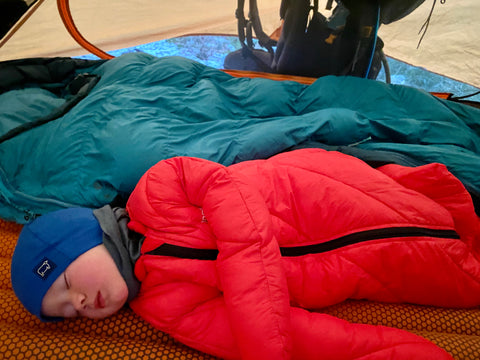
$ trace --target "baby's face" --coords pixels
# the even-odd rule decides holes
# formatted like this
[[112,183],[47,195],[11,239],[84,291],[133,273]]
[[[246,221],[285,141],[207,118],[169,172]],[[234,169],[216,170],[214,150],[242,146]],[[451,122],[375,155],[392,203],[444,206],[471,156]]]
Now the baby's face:
[[42,302],[42,315],[53,317],[69,317],[82,316],[90,318],[103,318],[111,315],[118,311],[126,302],[128,295],[128,288],[114,261],[103,244],[91,249],[81,255],[69,265],[66,269],[55,281],[47,292]]

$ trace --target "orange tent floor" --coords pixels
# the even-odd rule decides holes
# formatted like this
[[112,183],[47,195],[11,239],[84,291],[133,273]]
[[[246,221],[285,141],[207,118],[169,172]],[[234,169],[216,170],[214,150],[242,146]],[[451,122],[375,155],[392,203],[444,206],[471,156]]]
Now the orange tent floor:
[[[1,286],[0,323],[0,358],[11,359],[121,359],[213,359],[213,357],[198,352],[178,343],[166,334],[153,328],[138,317],[128,308],[123,309],[117,314],[104,320],[74,319],[58,323],[43,323],[25,311],[14,295],[10,282],[10,261],[21,225],[0,220],[0,282]],[[385,325],[409,330],[430,340],[447,351],[456,359],[480,360],[480,309],[448,309],[406,304],[387,304],[364,301],[347,301],[340,304],[323,309],[324,312],[352,322]]]

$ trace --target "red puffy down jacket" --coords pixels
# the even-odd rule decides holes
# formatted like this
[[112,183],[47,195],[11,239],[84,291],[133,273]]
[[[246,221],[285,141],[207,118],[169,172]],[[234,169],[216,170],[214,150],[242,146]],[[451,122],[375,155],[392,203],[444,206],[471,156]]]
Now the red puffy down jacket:
[[415,168],[387,165],[375,170],[358,159],[338,153],[314,149],[306,149],[278,155],[270,159],[245,162],[227,167],[201,159],[180,157],[162,161],[149,170],[139,182],[128,202],[127,209],[131,219],[130,228],[146,236],[135,271],[142,284],[139,296],[130,303],[133,310],[152,324],[193,348],[227,359],[451,359],[448,354],[428,341],[405,331],[381,326],[354,324],[314,311],[349,298],[436,305],[450,307],[472,307],[480,304],[480,266],[475,254],[480,240],[480,224],[469,195],[459,181],[440,164],[432,164]]

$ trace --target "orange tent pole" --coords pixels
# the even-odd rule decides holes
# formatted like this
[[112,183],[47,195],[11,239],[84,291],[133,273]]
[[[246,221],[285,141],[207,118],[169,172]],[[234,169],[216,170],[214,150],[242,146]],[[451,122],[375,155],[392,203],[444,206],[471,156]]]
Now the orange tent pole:
[[57,0],[57,6],[62,20],[67,30],[77,43],[90,52],[95,55],[103,59],[111,59],[115,57],[105,52],[94,45],[85,39],[80,32],[76,26],[73,20],[69,5],[69,0]]

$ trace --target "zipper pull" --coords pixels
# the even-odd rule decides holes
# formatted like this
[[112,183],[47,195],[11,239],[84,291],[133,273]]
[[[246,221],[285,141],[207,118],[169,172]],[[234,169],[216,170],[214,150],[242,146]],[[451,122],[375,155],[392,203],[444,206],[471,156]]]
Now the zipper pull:
[[204,213],[203,208],[200,208],[202,216],[202,218],[201,222],[204,223],[208,223],[208,221]]

